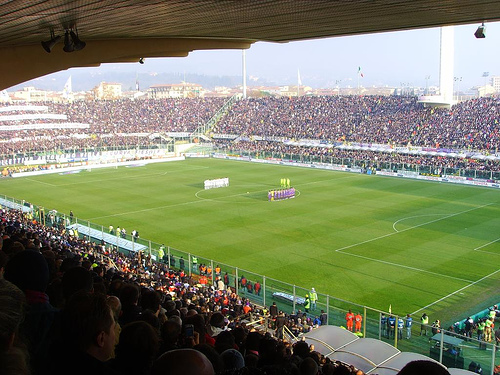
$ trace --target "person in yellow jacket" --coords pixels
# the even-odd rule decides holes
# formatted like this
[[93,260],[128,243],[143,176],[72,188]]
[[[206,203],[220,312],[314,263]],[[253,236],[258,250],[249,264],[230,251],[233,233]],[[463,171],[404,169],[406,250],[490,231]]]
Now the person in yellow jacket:
[[422,317],[421,318],[421,330],[420,335],[427,335],[427,328],[429,321],[429,319],[426,313],[423,313]]
[[311,289],[310,296],[311,306],[312,310],[316,310],[317,303],[318,297],[314,287]]

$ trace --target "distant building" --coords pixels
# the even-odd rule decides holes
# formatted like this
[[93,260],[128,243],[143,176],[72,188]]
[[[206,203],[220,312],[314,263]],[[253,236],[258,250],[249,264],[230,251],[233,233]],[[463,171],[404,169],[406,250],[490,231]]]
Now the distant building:
[[312,91],[312,88],[308,86],[304,86],[300,85],[298,89],[296,84],[295,86],[284,86],[280,87],[280,90],[279,95],[282,96],[294,97],[299,96],[297,95],[302,96],[307,94]]
[[93,89],[94,94],[94,98],[100,100],[114,100],[122,98],[122,85],[119,83],[113,83],[101,82],[98,86]]
[[496,92],[500,92],[500,76],[493,76],[491,79],[491,84]]
[[12,95],[12,101],[38,102],[42,102],[47,101],[47,91],[39,90],[34,87],[30,86],[26,87],[19,91],[15,91]]
[[182,83],[180,84],[169,84],[155,85],[151,86],[148,90],[148,99],[180,98],[189,98],[204,97],[205,91],[202,86],[198,84],[186,83]]

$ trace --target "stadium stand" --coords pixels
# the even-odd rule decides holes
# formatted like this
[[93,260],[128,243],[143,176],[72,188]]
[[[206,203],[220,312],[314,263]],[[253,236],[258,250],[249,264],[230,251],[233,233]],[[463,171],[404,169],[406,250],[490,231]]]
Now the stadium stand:
[[[339,97],[328,97],[273,98],[253,99],[236,101],[232,108],[213,125],[209,132],[218,147],[310,156],[342,158],[365,160],[372,165],[389,162],[427,166],[439,171],[444,168],[466,169],[499,172],[498,143],[499,139],[498,118],[499,98],[479,98],[460,103],[449,109],[424,108],[415,98],[401,97],[355,96]],[[5,156],[15,154],[132,147],[159,147],[163,137],[187,137],[212,118],[225,102],[218,98],[201,99],[139,100],[76,102],[69,104],[40,104],[37,108],[47,108],[28,120],[21,116],[33,113],[15,106],[1,106],[0,127],[0,154]],[[44,117],[50,114],[58,118],[47,124]],[[416,153],[410,148],[418,148],[423,152]],[[357,148],[351,145],[366,145]]]
[[[5,278],[24,292],[27,308],[16,332],[17,346],[27,351],[15,356],[10,352],[14,347],[0,354],[9,357],[17,367],[7,373],[43,374],[74,373],[108,373],[112,374],[161,373],[165,371],[166,359],[182,350],[197,349],[200,363],[210,363],[207,374],[302,374],[309,365],[317,369],[315,373],[330,374],[332,370],[352,374],[396,374],[406,363],[418,359],[433,360],[421,355],[401,352],[389,344],[373,339],[363,339],[343,328],[325,325],[318,327],[307,314],[286,315],[281,312],[275,321],[270,318],[266,307],[255,305],[229,288],[217,289],[199,284],[183,271],[170,268],[139,252],[120,253],[109,243],[92,241],[79,237],[63,225],[43,226],[32,218],[28,212],[4,208],[0,212],[0,232],[2,240],[1,259],[8,258],[7,264],[0,263],[0,270],[5,269]],[[280,331],[273,328],[283,319],[287,334],[279,340],[272,336]],[[0,317],[6,317],[8,304],[0,304]],[[179,373],[188,374],[195,370],[180,366]],[[293,338],[292,332],[302,339]]]
[[[3,209],[0,214],[0,232],[3,240],[2,257],[9,259],[5,267],[6,278],[24,292],[29,308],[20,324],[15,347],[25,348],[30,355],[16,355],[18,373],[29,373],[27,360],[33,373],[133,373],[154,373],[165,365],[165,352],[195,348],[205,357],[195,356],[202,364],[208,359],[213,367],[208,373],[307,373],[311,368],[326,374],[343,369],[344,373],[396,374],[407,362],[424,357],[400,352],[394,347],[375,339],[363,339],[341,328],[322,325],[306,314],[281,314],[270,320],[266,307],[256,305],[230,288],[198,284],[199,279],[151,259],[143,245],[80,224],[44,226],[31,217],[29,207],[2,200]],[[497,98],[482,98],[462,103],[449,110],[434,110],[422,107],[414,98],[384,97],[304,97],[299,99],[281,98],[254,99],[236,102],[231,110],[217,122],[211,130],[215,145],[228,150],[362,161],[367,169],[386,163],[398,166],[413,164],[431,167],[436,174],[447,168],[499,171],[496,145],[498,141]],[[71,150],[75,149],[158,145],[153,133],[184,137],[209,120],[222,104],[222,100],[155,101],[77,102],[70,104],[45,104],[33,110],[5,107],[0,118],[0,149],[2,154]],[[448,153],[407,154],[394,151],[397,145],[410,145],[438,150],[446,149]],[[115,313],[103,304],[105,297],[115,296],[121,306],[113,305]],[[144,356],[134,347],[139,339],[144,340],[142,347],[151,348]],[[125,338],[114,351],[115,336],[121,329]],[[350,147],[360,143],[382,145],[379,149]],[[126,365],[132,356],[122,353],[135,353],[137,366]],[[8,355],[15,346],[8,346],[0,355]],[[80,326],[72,326],[68,321],[82,319]],[[485,158],[472,158],[473,153],[482,153]],[[78,314],[87,311],[85,320]],[[125,255],[116,248],[130,251]],[[77,369],[75,363],[86,363]]]

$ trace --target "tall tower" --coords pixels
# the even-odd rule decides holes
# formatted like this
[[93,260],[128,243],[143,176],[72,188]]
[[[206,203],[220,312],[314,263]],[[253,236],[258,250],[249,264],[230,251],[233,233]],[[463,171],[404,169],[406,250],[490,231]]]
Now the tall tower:
[[440,48],[440,93],[443,103],[452,104],[454,103],[453,96],[454,74],[454,26],[447,26],[445,27],[441,27]]

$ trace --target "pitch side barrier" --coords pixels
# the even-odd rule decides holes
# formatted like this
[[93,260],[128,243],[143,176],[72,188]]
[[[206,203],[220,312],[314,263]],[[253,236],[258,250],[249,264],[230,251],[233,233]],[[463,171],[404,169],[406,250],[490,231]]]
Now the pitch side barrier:
[[185,160],[184,155],[179,157],[173,157],[157,159],[132,160],[120,162],[115,162],[100,164],[94,164],[86,162],[68,163],[68,165],[62,167],[54,165],[50,168],[34,171],[26,172],[12,173],[11,177],[16,178],[58,173],[60,174],[79,173],[79,171],[123,166],[137,166],[155,163],[160,163],[174,161]]
[[257,158],[251,155],[239,155],[220,153],[213,153],[212,158],[251,162],[258,163],[282,165],[310,168],[329,170],[341,171],[345,172],[373,174],[384,176],[406,178],[430,181],[441,182],[477,186],[483,186],[493,188],[500,188],[500,183],[495,180],[470,177],[465,176],[445,175],[441,176],[424,174],[414,171],[389,171],[338,164],[330,164],[312,160],[308,162],[269,157],[263,158]]
[[[63,214],[45,209],[27,202],[0,195],[0,202],[3,207],[20,208],[34,219],[47,225],[53,225],[61,222],[78,229],[79,236],[117,246],[119,251],[129,254],[140,249],[151,256],[151,260],[161,262],[176,270],[182,270],[196,279],[203,280],[207,285],[216,287],[219,277],[223,282],[225,288],[230,288],[256,305],[268,307],[275,303],[278,309],[290,314],[304,314],[305,294],[311,294],[311,286],[306,288],[281,281],[218,261],[180,250],[142,238],[134,238],[129,234],[119,237],[111,233],[109,228]],[[485,374],[492,374],[496,361],[497,349],[493,342],[478,341],[443,329],[421,324],[419,315],[415,315],[408,330],[405,325],[401,332],[397,327],[391,329],[387,324],[387,317],[393,315],[396,322],[401,321],[406,324],[406,311],[395,311],[391,313],[334,297],[318,292],[316,307],[311,306],[307,315],[311,319],[322,316],[327,318],[327,324],[346,328],[346,314],[349,310],[362,316],[362,326],[358,336],[380,340],[392,345],[402,351],[416,353],[427,356],[453,367],[448,364],[450,360],[446,345],[447,337],[458,337],[460,342],[457,347],[461,356],[460,361],[455,362],[467,368],[471,362],[480,362]],[[432,311],[427,311],[433,321]],[[431,337],[439,339],[430,342]]]

